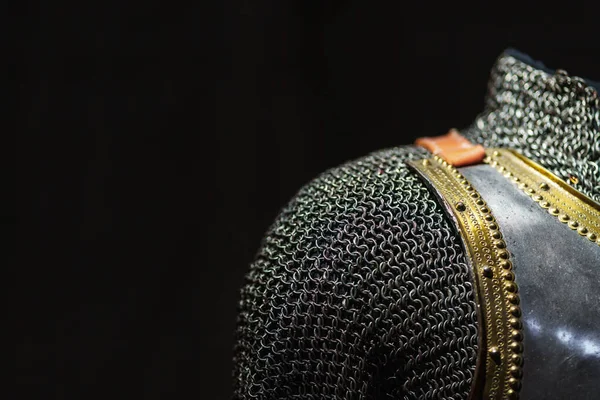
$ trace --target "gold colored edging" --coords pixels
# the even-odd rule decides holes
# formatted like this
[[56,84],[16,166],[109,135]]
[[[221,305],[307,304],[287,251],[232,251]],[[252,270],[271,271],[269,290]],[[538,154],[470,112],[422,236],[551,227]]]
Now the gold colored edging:
[[518,291],[510,257],[498,225],[490,209],[478,193],[458,170],[439,157],[435,155],[433,158],[408,162],[436,192],[457,224],[464,242],[465,249],[473,269],[479,326],[479,352],[473,387],[470,398],[491,400],[518,399],[521,385],[523,358],[523,336]]
[[511,179],[519,188],[533,199],[536,203],[580,235],[600,246],[600,205],[568,185],[546,169],[514,151],[505,149],[488,149],[486,153],[485,162],[495,168],[507,178]]

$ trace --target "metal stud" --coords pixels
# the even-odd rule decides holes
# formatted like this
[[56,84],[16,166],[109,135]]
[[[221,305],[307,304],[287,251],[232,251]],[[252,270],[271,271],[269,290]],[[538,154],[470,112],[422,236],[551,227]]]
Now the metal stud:
[[515,365],[512,365],[509,370],[512,376],[516,378],[521,378],[522,376],[522,369]]
[[512,282],[507,282],[504,287],[506,291],[513,293],[516,293],[517,291],[517,285]]
[[523,349],[523,347],[521,343],[516,341],[511,341],[509,344],[509,349],[516,353],[522,353]]
[[492,278],[493,276],[493,272],[492,268],[488,266],[484,266],[482,269],[482,275],[488,278]]
[[502,250],[498,251],[498,257],[502,259],[508,259],[509,257],[509,253],[505,250]]
[[501,361],[501,354],[498,348],[494,346],[489,349],[488,353],[492,359],[493,360],[497,363],[500,363]]
[[516,341],[522,341],[523,339],[523,335],[521,331],[517,330],[513,330],[512,332],[511,330],[511,338]]
[[583,236],[587,235],[588,231],[588,229],[586,227],[582,226],[577,229],[577,231],[578,233]]
[[502,274],[503,279],[504,279],[508,281],[514,281],[515,276],[514,275],[512,272],[508,271],[507,271]]
[[521,386],[521,381],[513,377],[511,377],[508,381],[508,382],[512,389],[517,390],[519,390]]
[[576,221],[570,221],[568,224],[569,227],[574,230],[575,228],[576,230],[579,226],[579,223]]
[[509,319],[509,323],[512,328],[517,329],[521,329],[522,327],[522,322],[517,318],[513,317]]

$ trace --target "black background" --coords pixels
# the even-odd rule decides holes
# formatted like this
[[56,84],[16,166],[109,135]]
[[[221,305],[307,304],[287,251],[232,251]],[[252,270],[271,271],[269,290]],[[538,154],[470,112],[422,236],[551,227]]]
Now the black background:
[[24,66],[17,68],[21,110],[17,116],[24,133],[17,138],[17,278],[9,306],[16,311],[17,389],[21,397],[50,398],[228,398],[231,394],[231,353],[239,286],[264,233],[280,209],[301,186],[323,170],[378,149],[412,142],[416,136],[442,134],[450,127],[465,127],[482,109],[489,70],[502,50],[512,45],[553,68],[563,68],[576,75],[600,79],[598,10],[567,5],[527,8],[492,1],[483,9],[456,9],[454,4],[339,1],[247,1],[202,3],[182,8],[157,2],[30,6],[17,36]]

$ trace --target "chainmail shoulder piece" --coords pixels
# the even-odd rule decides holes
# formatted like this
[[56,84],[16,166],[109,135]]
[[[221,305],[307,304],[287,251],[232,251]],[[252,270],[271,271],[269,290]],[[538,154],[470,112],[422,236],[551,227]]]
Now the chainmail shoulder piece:
[[571,185],[596,201],[600,201],[600,104],[597,90],[580,78],[569,76],[564,70],[558,70],[552,74],[536,68],[506,53],[500,56],[492,70],[486,100],[486,108],[471,127],[462,133],[470,139],[489,147],[505,147],[515,149],[537,162]]
[[433,195],[405,165],[405,161],[426,157],[429,153],[418,147],[402,147],[378,152],[326,172],[301,190],[280,215],[267,234],[242,288],[234,362],[234,399],[467,399],[472,381],[477,357],[477,323],[472,278],[460,240]]
[[[268,232],[246,278],[241,294],[234,357],[234,399],[467,399],[473,378],[478,350],[476,308],[471,273],[460,237],[435,198],[404,162],[429,156],[425,149],[409,146],[380,151],[328,171],[303,188],[283,210]],[[471,140],[487,147],[503,147],[515,149],[543,166],[596,201],[600,201],[600,109],[597,91],[583,80],[560,71],[548,73],[506,53],[500,56],[492,70],[484,112],[462,133]]]

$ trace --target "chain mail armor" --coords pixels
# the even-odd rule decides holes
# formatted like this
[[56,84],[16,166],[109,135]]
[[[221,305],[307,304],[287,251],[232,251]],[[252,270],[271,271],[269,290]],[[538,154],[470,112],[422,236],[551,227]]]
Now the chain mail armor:
[[[234,399],[468,399],[477,359],[477,325],[475,297],[471,273],[459,235],[435,198],[414,173],[407,169],[404,162],[429,156],[427,151],[419,147],[407,146],[377,152],[324,173],[302,189],[283,210],[266,235],[241,292],[234,358]],[[598,201],[600,197],[598,100],[596,93],[581,80],[559,73],[553,76],[533,68],[505,52],[498,60],[493,70],[485,110],[465,133],[472,140],[486,145],[517,148],[567,181],[578,177],[578,188]]]
[[580,191],[600,203],[600,105],[598,90],[581,78],[569,76],[565,71],[559,70],[554,74],[531,66],[509,53],[500,57],[492,70],[486,102],[486,109],[469,129],[462,132],[466,137],[487,147],[505,147],[517,150],[527,157],[537,162]]
[[404,161],[427,156],[427,152],[421,148],[407,147],[379,152],[327,172],[300,191],[283,212],[268,233],[243,289],[236,355],[236,397],[244,398],[294,399],[305,398],[331,398],[340,399],[381,398],[387,395],[397,398],[464,398],[470,387],[476,360],[476,316],[473,289],[464,253],[457,237],[436,201],[419,179],[407,170]]

